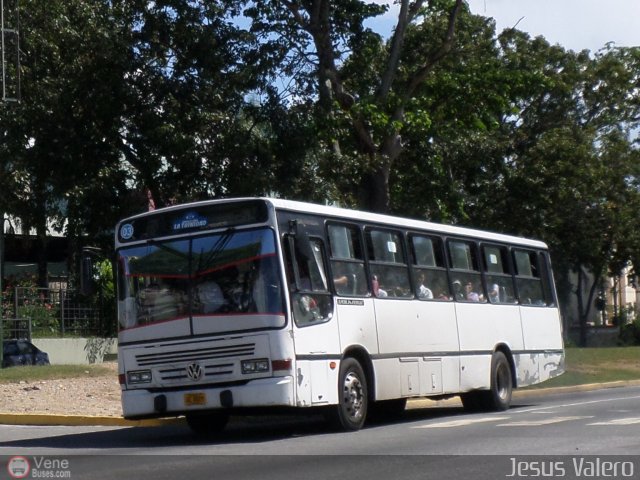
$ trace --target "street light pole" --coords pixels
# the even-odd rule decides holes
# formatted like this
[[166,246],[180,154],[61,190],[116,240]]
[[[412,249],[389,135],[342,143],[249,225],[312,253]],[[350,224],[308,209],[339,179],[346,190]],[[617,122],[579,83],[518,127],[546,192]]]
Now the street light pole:
[[0,230],[0,367],[3,356],[3,346],[4,336],[3,332],[4,316],[4,274],[5,244],[5,220],[4,211],[2,214],[2,224]]

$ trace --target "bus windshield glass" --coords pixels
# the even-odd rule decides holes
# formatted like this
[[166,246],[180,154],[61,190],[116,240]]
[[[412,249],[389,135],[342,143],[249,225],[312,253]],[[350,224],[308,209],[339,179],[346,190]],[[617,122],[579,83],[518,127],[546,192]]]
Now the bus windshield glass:
[[119,250],[118,257],[119,303],[119,319],[122,329],[193,316],[212,317],[212,321],[223,315],[244,314],[282,314],[283,304],[274,233],[270,228],[240,231],[232,229],[211,235],[160,242],[156,241]]

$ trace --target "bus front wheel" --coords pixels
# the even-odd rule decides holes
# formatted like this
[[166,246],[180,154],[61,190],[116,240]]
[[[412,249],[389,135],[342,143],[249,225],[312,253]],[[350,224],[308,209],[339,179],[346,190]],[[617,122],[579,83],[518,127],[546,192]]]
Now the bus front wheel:
[[359,429],[363,426],[367,416],[368,404],[368,393],[367,380],[361,365],[355,358],[346,358],[341,362],[340,367],[338,389],[338,405],[332,409],[330,418],[335,425],[344,430],[354,431]]

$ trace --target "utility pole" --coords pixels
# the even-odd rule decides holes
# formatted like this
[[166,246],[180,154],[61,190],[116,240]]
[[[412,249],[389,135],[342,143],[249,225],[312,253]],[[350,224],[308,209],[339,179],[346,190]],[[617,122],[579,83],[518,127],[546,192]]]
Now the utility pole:
[[[0,0],[0,58],[1,102],[20,102],[20,49],[19,26],[19,0]],[[3,355],[3,343],[4,339],[3,328],[3,302],[4,286],[5,230],[5,205],[1,205],[0,209],[2,216],[2,224],[0,228],[0,368]]]
[[4,231],[5,225],[5,213],[2,211],[2,224],[0,228],[0,368],[3,357],[3,346],[4,336],[3,332],[4,320],[4,280],[3,282],[5,271],[4,267],[5,253],[5,235]]
[[18,102],[20,99],[20,58],[19,17],[18,0],[0,0],[0,37],[1,63],[2,101],[9,102]]

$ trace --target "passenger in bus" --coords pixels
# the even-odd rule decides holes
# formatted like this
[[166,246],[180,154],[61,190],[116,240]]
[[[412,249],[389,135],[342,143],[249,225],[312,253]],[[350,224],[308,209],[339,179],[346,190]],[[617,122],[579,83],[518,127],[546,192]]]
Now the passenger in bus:
[[425,285],[426,281],[426,276],[424,272],[419,272],[417,278],[417,294],[418,298],[423,299],[433,299],[434,297],[433,292]]
[[457,301],[465,300],[465,294],[462,289],[462,285],[460,281],[460,280],[455,279],[452,283],[453,298]]
[[[355,293],[354,290],[355,284],[351,285],[350,282],[350,276],[353,277],[353,275],[349,274],[345,265],[341,262],[335,262],[333,265],[334,272],[333,273],[333,282],[337,293],[341,295],[351,295]],[[352,283],[354,283],[352,278]]]
[[500,292],[499,285],[497,284],[493,284],[490,289],[488,294],[489,300],[492,303],[500,303]]
[[334,285],[336,286],[336,290],[340,291],[344,291],[346,288],[348,284],[348,276],[346,275],[340,275],[336,277],[335,277],[333,281],[334,281]]
[[465,287],[466,296],[466,300],[468,301],[475,302],[480,302],[484,300],[484,299],[483,295],[475,291],[472,282],[468,282]]
[[214,281],[208,280],[197,285],[197,299],[199,300],[200,304],[201,313],[213,313],[220,309],[225,303],[225,299],[222,291],[219,285]]
[[372,280],[372,288],[374,296],[381,298],[387,297],[388,295],[387,291],[381,288],[380,287],[379,281],[377,275],[373,275]]

